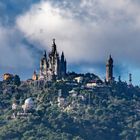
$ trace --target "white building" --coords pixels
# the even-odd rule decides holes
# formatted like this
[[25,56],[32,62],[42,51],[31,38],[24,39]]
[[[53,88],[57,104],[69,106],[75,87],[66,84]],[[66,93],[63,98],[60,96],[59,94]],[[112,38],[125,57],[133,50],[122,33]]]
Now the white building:
[[74,80],[78,83],[82,83],[83,81],[83,77],[81,76],[77,77],[75,77]]
[[34,109],[35,106],[33,101],[32,98],[27,98],[24,103],[24,105],[22,105],[22,107],[24,111],[24,112],[28,111],[32,109]]
[[18,104],[14,103],[12,105],[12,110],[16,110],[17,109],[17,105]]

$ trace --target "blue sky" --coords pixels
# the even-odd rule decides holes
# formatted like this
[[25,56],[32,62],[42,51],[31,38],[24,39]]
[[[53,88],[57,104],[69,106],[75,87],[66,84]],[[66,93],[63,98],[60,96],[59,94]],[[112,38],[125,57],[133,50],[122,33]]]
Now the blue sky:
[[126,1],[118,0],[114,1],[110,0],[62,0],[19,0],[1,0],[0,4],[0,72],[1,76],[5,72],[9,72],[19,74],[22,79],[30,78],[34,70],[39,70],[39,61],[45,48],[48,52],[51,48],[52,38],[56,38],[57,47],[59,52],[64,51],[68,62],[68,70],[79,72],[91,72],[100,75],[103,79],[105,75],[105,64],[109,54],[112,54],[114,61],[114,70],[116,78],[121,75],[123,80],[128,81],[128,74],[132,72],[134,84],[139,85],[140,80],[140,76],[139,72],[140,68],[139,58],[140,46],[140,15],[139,11],[140,3],[138,0],[124,0]]

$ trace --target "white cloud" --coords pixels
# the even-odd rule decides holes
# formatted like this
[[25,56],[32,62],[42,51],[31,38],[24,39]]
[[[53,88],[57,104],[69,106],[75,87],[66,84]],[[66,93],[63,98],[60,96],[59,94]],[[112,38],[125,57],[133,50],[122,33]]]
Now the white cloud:
[[[49,41],[53,38],[56,38],[57,44],[59,50],[64,50],[67,58],[68,62],[76,64],[77,63],[92,63],[90,64],[104,63],[107,55],[111,53],[115,58],[118,63],[125,63],[140,66],[138,62],[140,49],[139,44],[140,46],[140,21],[139,4],[131,0],[122,1],[122,0],[113,1],[111,0],[83,0],[78,2],[74,5],[75,1],[74,0],[70,2],[64,1],[59,2],[63,5],[52,4],[48,1],[44,1],[38,4],[33,5],[30,10],[25,13],[17,18],[17,25],[20,31],[22,31],[28,39],[32,41],[36,41],[40,42],[42,46],[48,50],[50,46],[51,42]],[[71,3],[70,9],[67,5],[67,3]]]

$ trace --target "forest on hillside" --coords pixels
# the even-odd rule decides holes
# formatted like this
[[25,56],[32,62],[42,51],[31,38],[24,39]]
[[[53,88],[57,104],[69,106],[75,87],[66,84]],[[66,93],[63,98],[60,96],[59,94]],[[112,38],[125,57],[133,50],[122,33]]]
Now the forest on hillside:
[[[1,82],[0,85],[0,139],[3,140],[140,140],[140,88],[138,87],[129,86],[123,82],[116,82],[111,85],[97,87],[91,90],[83,88],[79,85],[75,87],[71,85],[67,85],[65,81],[58,81],[60,82],[42,83],[38,83],[34,82],[30,83],[22,83],[18,86],[14,84]],[[18,103],[18,108],[15,113],[22,111],[21,107],[25,100],[30,97],[34,100],[35,108],[25,117],[18,116],[14,118],[10,117],[13,115],[12,104],[14,102]],[[62,96],[65,100],[65,106],[58,106],[58,94],[61,88]],[[74,89],[74,93],[68,92]]]

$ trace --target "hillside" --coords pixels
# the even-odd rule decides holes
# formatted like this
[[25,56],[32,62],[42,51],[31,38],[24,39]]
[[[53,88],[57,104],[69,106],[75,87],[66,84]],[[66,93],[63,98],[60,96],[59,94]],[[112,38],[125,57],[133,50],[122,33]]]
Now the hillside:
[[[74,84],[64,80],[60,81],[48,82],[42,81],[26,82],[22,82],[20,86],[16,86],[15,84],[3,82],[0,83],[0,139],[5,140],[72,140],[122,140],[120,139],[129,140],[140,140],[140,88],[138,87],[129,86],[123,82],[115,82],[110,85],[103,83],[98,86],[91,88],[86,88],[85,85],[86,82]],[[27,113],[23,115],[17,115],[24,112],[21,107],[23,105],[25,100],[30,97],[31,97],[34,102],[34,109]],[[16,110],[12,110],[12,104],[14,101],[18,106]],[[72,75],[67,79],[71,80],[73,78]],[[87,76],[84,80],[89,80]],[[16,113],[16,117],[12,115]],[[98,79],[95,76],[94,79]]]

